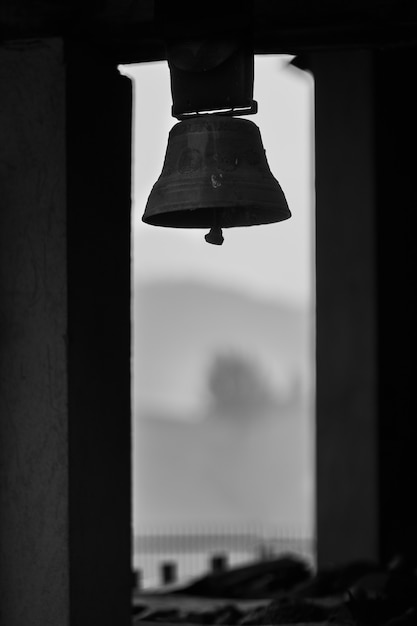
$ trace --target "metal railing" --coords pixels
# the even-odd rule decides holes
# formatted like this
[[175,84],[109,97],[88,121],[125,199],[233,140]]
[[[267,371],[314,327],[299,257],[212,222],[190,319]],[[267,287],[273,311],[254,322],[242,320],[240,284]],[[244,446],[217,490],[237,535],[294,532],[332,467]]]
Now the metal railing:
[[212,525],[210,526],[182,526],[143,528],[135,536],[133,542],[134,549],[133,566],[136,573],[136,586],[143,588],[157,587],[170,583],[184,583],[211,571],[272,558],[284,553],[292,553],[300,556],[313,566],[315,565],[315,540],[305,532],[292,528],[275,527],[259,525]]

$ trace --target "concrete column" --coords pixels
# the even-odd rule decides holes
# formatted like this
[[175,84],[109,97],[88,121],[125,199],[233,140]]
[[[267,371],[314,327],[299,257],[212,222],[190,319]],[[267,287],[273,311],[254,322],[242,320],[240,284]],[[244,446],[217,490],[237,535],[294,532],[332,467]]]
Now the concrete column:
[[130,247],[132,90],[130,79],[120,75],[114,63],[106,61],[97,50],[67,44],[66,49],[67,83],[66,101],[67,175],[68,359],[70,571],[71,626],[98,624],[118,625],[130,624],[131,606],[131,427],[130,404]]
[[129,220],[130,198],[130,132],[131,94],[129,81],[119,75],[115,66],[86,50],[64,49],[62,40],[8,42],[0,48],[0,381],[0,621],[3,626],[79,626],[95,624],[130,624],[130,387],[129,364],[130,339]]
[[416,237],[417,227],[417,187],[415,183],[417,131],[417,97],[412,85],[417,59],[417,47],[373,51],[322,52],[311,55],[310,62],[315,78],[316,102],[316,139],[317,241],[317,533],[319,566],[365,558],[385,562],[400,553],[417,562],[417,517],[413,493],[417,478],[415,455],[417,436],[417,398],[415,387],[417,340]]
[[65,76],[61,43],[56,40],[36,44],[22,42],[3,46],[0,51],[0,240],[0,582],[0,622],[6,626],[45,624],[68,625],[69,621],[68,430],[67,331],[66,205]]
[[379,557],[378,464],[378,405],[376,243],[376,220],[375,191],[373,59],[370,51],[345,51],[312,54],[311,63],[315,79],[316,211],[317,393],[316,461],[317,467],[317,537],[319,566],[341,563],[357,559],[375,559]]
[[385,561],[398,553],[404,553],[417,564],[417,516],[414,493],[417,480],[416,448],[417,444],[417,398],[416,389],[417,321],[417,188],[416,179],[417,159],[416,155],[417,135],[417,95],[412,85],[417,63],[417,46],[378,51],[375,61],[376,117],[376,138],[378,241],[378,309],[379,431],[378,435],[379,455],[380,553]]

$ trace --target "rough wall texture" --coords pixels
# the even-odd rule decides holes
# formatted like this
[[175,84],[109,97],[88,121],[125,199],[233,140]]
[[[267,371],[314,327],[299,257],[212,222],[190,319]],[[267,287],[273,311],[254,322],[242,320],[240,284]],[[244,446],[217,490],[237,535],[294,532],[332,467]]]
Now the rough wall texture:
[[65,196],[65,118],[64,69],[61,44],[57,39],[9,44],[0,49],[0,130],[2,139],[0,145],[0,596],[0,623],[5,626],[68,625],[67,478],[66,295]]

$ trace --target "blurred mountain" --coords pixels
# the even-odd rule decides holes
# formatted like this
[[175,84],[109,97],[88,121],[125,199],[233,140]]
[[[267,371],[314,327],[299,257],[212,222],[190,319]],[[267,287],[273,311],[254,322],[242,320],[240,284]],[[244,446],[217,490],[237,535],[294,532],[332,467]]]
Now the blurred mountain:
[[[308,311],[283,303],[255,298],[248,294],[211,285],[184,281],[139,284],[135,293],[134,371],[135,375],[134,454],[135,524],[170,524],[266,523],[310,527],[312,518],[313,486],[313,416],[311,396],[311,317]],[[254,400],[247,411],[243,403],[229,403],[233,393],[246,402],[247,390],[251,385],[255,389]],[[230,380],[226,388],[219,383],[228,376]],[[220,401],[211,403],[214,393],[220,394]],[[264,389],[268,402],[259,401]]]
[[220,355],[238,355],[253,362],[278,392],[286,393],[297,384],[302,393],[309,393],[311,387],[313,319],[309,310],[285,302],[263,299],[240,291],[205,283],[187,281],[138,283],[135,288],[134,315],[134,405],[139,411],[157,407],[168,409],[171,413],[192,410],[206,401],[207,377],[213,360]]

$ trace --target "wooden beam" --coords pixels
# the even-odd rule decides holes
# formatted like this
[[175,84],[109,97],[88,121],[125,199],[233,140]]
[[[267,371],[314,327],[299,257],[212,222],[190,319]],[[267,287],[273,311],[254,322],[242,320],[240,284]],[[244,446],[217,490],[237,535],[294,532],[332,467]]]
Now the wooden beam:
[[[319,0],[313,3],[306,0],[272,2],[264,0],[253,3],[252,23],[256,50],[258,54],[283,53],[297,54],[309,50],[332,50],[409,46],[417,42],[417,9],[415,3],[399,3],[394,0],[357,0],[348,3]],[[86,3],[61,0],[58,4],[43,0],[34,4],[26,0],[5,0],[0,7],[0,34],[3,40],[57,36],[95,46],[118,63],[133,63],[165,59],[164,33],[156,10],[157,0],[136,0],[132,2],[111,0],[105,3]],[[208,35],[236,27],[236,16],[246,14],[248,2],[243,3],[227,2],[213,10],[209,4],[200,18],[193,13],[179,20],[173,11],[165,25],[179,36],[189,37],[190,33],[203,31]],[[165,6],[176,7],[172,2]]]

